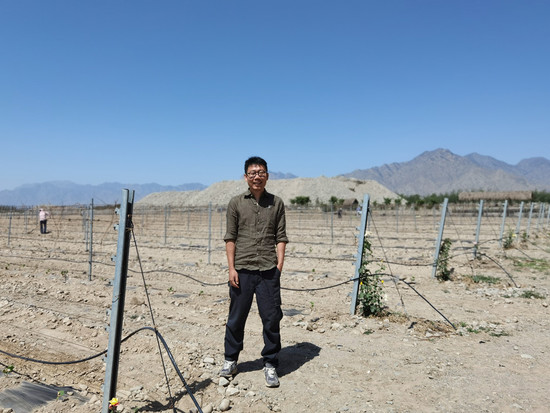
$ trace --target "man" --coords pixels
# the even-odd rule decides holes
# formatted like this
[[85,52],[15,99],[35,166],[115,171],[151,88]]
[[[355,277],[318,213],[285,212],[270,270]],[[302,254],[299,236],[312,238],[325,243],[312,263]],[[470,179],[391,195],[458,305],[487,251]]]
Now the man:
[[266,161],[259,157],[250,157],[244,164],[244,178],[249,187],[248,191],[231,199],[227,211],[227,231],[224,237],[229,271],[230,305],[225,334],[225,360],[219,376],[230,377],[237,373],[237,363],[240,352],[243,348],[244,330],[247,317],[255,294],[263,329],[264,348],[261,353],[263,359],[265,379],[267,387],[279,387],[279,381],[276,370],[278,366],[278,354],[281,348],[280,329],[280,321],[282,317],[280,289],[280,278],[284,261],[286,244],[288,240],[286,233],[285,209],[283,201],[278,197],[267,192],[265,188],[269,175]]
[[44,209],[40,209],[39,212],[40,230],[41,234],[46,234],[47,232],[47,221],[49,214],[50,216],[49,212],[45,211]]

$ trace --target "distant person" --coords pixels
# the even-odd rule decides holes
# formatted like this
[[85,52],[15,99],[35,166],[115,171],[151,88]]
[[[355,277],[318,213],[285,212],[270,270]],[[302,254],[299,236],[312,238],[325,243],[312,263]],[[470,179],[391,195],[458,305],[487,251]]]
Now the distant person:
[[224,348],[225,362],[219,374],[223,377],[230,377],[237,374],[237,361],[243,348],[245,324],[255,295],[260,317],[262,321],[264,345],[261,353],[264,366],[265,382],[267,387],[279,387],[279,380],[276,369],[279,363],[278,354],[281,349],[280,322],[283,316],[281,308],[280,279],[284,261],[287,239],[286,230],[285,205],[280,198],[267,192],[265,188],[269,175],[266,161],[259,157],[250,157],[244,164],[244,176],[249,188],[246,192],[232,198],[227,206],[227,231],[224,237],[229,271],[230,304],[225,333]]
[[46,234],[47,232],[47,220],[50,214],[45,210],[41,208],[39,211],[40,231],[41,234]]
[[342,218],[343,211],[342,208],[339,208],[338,212],[337,213],[338,218]]

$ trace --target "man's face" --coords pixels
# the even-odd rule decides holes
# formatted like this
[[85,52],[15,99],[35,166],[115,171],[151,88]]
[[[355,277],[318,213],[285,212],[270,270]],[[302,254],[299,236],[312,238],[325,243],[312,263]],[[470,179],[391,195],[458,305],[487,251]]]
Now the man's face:
[[263,191],[265,187],[267,181],[269,177],[269,175],[264,167],[260,165],[253,164],[248,167],[247,172],[244,176],[250,188],[255,191]]

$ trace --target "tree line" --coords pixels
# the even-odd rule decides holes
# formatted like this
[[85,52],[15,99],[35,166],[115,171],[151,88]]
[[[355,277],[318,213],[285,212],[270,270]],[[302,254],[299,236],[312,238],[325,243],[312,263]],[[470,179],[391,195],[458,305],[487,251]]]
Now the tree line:
[[[432,208],[443,203],[444,199],[447,198],[449,203],[454,204],[470,202],[472,201],[459,201],[459,191],[439,194],[432,194],[424,196],[416,194],[411,195],[399,194],[399,198],[394,199],[383,197],[383,204],[376,201],[371,202],[374,208],[381,205],[387,206],[399,206],[404,204],[408,207],[423,207]],[[313,204],[309,196],[298,196],[290,200],[291,204],[297,206],[311,206],[313,205],[321,207],[341,207],[345,200],[332,195],[327,204],[317,200]],[[550,192],[544,191],[533,191],[531,202],[535,202],[550,203]],[[519,201],[511,201],[512,203]]]

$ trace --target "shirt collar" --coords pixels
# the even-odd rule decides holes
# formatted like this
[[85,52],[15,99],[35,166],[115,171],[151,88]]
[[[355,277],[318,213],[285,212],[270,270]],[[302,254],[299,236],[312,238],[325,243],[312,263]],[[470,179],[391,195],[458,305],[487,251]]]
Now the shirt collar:
[[[251,193],[250,188],[248,188],[244,195],[245,198],[254,198],[254,195]],[[260,198],[261,199],[265,197],[267,193],[267,192],[264,188],[264,190],[261,195]]]

